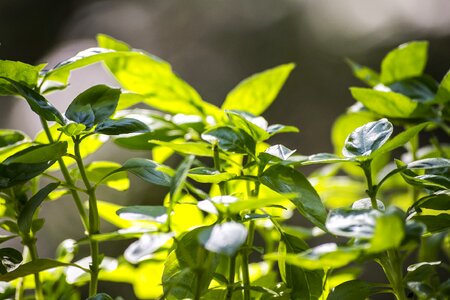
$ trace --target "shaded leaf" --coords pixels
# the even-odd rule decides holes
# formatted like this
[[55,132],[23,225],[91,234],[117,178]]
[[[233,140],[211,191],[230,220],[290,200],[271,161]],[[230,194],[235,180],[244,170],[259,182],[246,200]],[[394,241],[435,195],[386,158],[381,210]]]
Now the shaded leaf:
[[122,171],[128,171],[146,181],[154,184],[159,185],[170,187],[173,173],[173,170],[166,166],[161,165],[157,163],[147,159],[137,158],[133,158],[128,160],[123,164],[122,168],[118,169],[117,172]]
[[344,299],[363,300],[374,294],[378,293],[383,290],[385,290],[384,286],[379,284],[367,282],[359,280],[350,280],[339,285],[332,290],[327,299],[328,300],[340,300]]
[[108,119],[103,121],[96,126],[95,131],[97,133],[105,134],[110,135],[116,135],[148,131],[149,129],[147,125],[140,121],[136,119],[130,118],[122,118],[120,119]]
[[236,177],[236,174],[225,172],[220,172],[213,168],[203,167],[198,167],[189,170],[188,177],[198,182],[203,183],[219,183],[221,182],[230,180],[232,178]]
[[378,73],[368,67],[359,64],[349,59],[346,59],[347,64],[349,65],[352,70],[354,76],[361,80],[367,84],[372,87],[375,86],[380,83],[380,77]]
[[244,131],[240,129],[237,131],[230,127],[226,126],[221,126],[209,130],[205,132],[201,135],[203,139],[211,143],[217,142],[218,145],[222,150],[236,153],[253,155],[255,151],[256,144],[254,139]]

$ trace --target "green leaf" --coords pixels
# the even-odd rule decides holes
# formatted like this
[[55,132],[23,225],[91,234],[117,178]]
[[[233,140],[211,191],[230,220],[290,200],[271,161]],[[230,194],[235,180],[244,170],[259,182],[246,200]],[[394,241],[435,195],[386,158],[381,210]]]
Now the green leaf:
[[158,185],[170,187],[173,174],[174,174],[173,170],[166,166],[157,163],[147,159],[137,158],[133,158],[128,160],[123,164],[122,168],[118,169],[117,172],[122,171],[128,171],[132,173],[145,181]]
[[203,139],[211,143],[217,142],[218,145],[222,150],[237,153],[254,155],[256,146],[256,143],[254,139],[244,131],[240,129],[235,131],[232,127],[225,126],[221,126],[209,130],[205,132],[201,135]]
[[170,189],[170,196],[172,203],[176,202],[177,201],[185,184],[186,179],[190,168],[195,158],[195,156],[191,155],[185,158],[181,163],[177,169],[173,177],[172,177]]
[[347,138],[345,142],[344,147],[342,151],[343,155],[347,157],[353,157],[370,156],[373,152],[381,147],[389,138],[393,131],[393,126],[388,120],[383,118],[383,119],[374,122],[370,122],[358,128],[351,133]]
[[144,234],[140,237],[138,241],[133,242],[124,252],[124,257],[127,261],[131,263],[136,264],[146,259],[150,259],[152,254],[166,244],[174,235],[173,233],[154,233],[152,234]]
[[408,211],[419,210],[419,211],[423,208],[431,209],[436,210],[450,210],[450,193],[448,190],[445,192],[440,192],[436,193],[423,197],[416,201],[413,205]]
[[262,152],[258,155],[260,159],[265,161],[266,162],[271,161],[269,160],[276,161],[283,161],[288,159],[291,155],[295,153],[296,150],[292,150],[280,144],[279,144],[268,147],[264,152]]
[[115,300],[112,297],[107,294],[103,293],[100,293],[88,298],[87,300]]
[[120,94],[120,89],[114,89],[104,85],[96,85],[79,94],[72,102],[67,109],[65,114],[67,118],[77,123],[84,124],[88,129],[99,123],[107,119],[115,112],[118,102]]
[[164,206],[129,206],[118,209],[116,213],[120,218],[127,220],[144,220],[157,222],[163,224],[167,221],[167,208]]
[[[43,65],[35,66],[16,61],[0,60],[0,78],[7,78],[12,80],[31,89],[37,86],[38,80],[39,71],[42,69]],[[0,79],[0,95],[10,95],[18,93],[13,85],[12,87],[10,82]]]
[[225,111],[233,126],[241,129],[247,133],[254,139],[258,141],[262,141],[267,140],[270,136],[267,131],[268,123],[264,118],[260,116],[256,116],[250,113],[244,111],[232,110],[227,110]]
[[[289,253],[285,254],[285,259],[286,263],[295,266],[309,270],[332,269],[345,266],[359,257],[361,253],[361,248],[355,247],[339,247],[334,243],[326,243],[297,254]],[[279,260],[279,254],[266,254],[263,259],[270,260]]]
[[273,190],[279,193],[297,193],[298,197],[290,197],[290,199],[296,206],[300,213],[313,223],[315,225],[324,230],[326,230],[325,223],[327,213],[319,196],[305,176],[299,172],[289,167],[280,165],[274,165],[267,169],[260,178],[261,183],[262,183]]
[[375,86],[380,83],[380,78],[379,74],[375,71],[365,66],[359,64],[349,59],[346,59],[347,64],[349,65],[353,72],[353,75],[367,84],[372,87]]
[[174,151],[182,154],[200,156],[209,157],[213,157],[213,152],[212,148],[209,144],[198,142],[166,142],[154,140],[147,141],[152,144],[161,146],[166,147]]
[[434,101],[441,104],[446,104],[444,103],[450,102],[450,72],[448,72],[444,77],[441,82],[438,88]]
[[432,169],[449,168],[450,168],[450,160],[445,158],[425,158],[427,159],[423,159],[411,162],[406,167],[413,170],[418,169],[428,170]]
[[391,151],[397,148],[402,146],[408,142],[427,126],[430,123],[423,123],[418,125],[411,127],[395,136],[395,137],[389,140],[379,148],[372,152],[371,156],[374,157]]
[[373,235],[377,217],[380,215],[379,211],[371,209],[357,209],[355,210],[342,208],[344,209],[335,209],[330,212],[326,221],[326,226],[329,232],[335,235],[353,238],[371,238]]
[[[124,89],[144,96],[143,102],[157,109],[171,113],[176,113],[208,115],[220,115],[222,114],[217,107],[203,101],[197,91],[175,74],[168,63],[159,58],[135,49],[128,48],[124,53],[130,53],[135,55],[125,55],[112,59],[107,59],[104,63]],[[122,42],[103,35],[98,41],[100,47],[108,47],[112,45],[115,48],[125,50],[125,44],[115,47]]]
[[450,214],[446,213],[439,213],[441,214],[433,215],[417,215],[413,217],[413,219],[426,225],[427,229],[427,232],[432,233],[440,232],[446,230],[450,229]]
[[0,164],[0,189],[12,187],[12,186],[23,183],[35,177],[43,172],[51,166],[56,160],[45,162],[32,164],[26,163],[18,163],[4,164]]
[[387,54],[383,60],[381,66],[381,73],[380,78],[383,83],[387,84],[404,79],[419,76],[422,74],[426,64],[427,58],[428,42],[424,41],[414,41],[409,43],[403,44],[398,47]]
[[370,296],[378,293],[386,289],[383,285],[363,281],[359,280],[350,280],[339,285],[332,290],[327,299],[328,300],[336,300],[349,299],[360,300],[366,299]]
[[225,172],[220,172],[213,168],[203,167],[199,167],[189,170],[188,177],[198,182],[203,183],[212,183],[216,184],[222,182],[227,181],[237,176],[236,175],[236,174]]
[[390,209],[385,213],[378,217],[377,217],[373,236],[370,241],[370,247],[367,251],[370,253],[382,252],[383,251],[394,248],[398,248],[401,244],[405,235],[405,224],[403,219],[401,215],[398,211]]
[[228,256],[233,256],[245,242],[247,237],[248,232],[246,227],[240,223],[234,222],[225,222],[227,223],[217,224],[212,227],[203,230],[199,233],[198,238],[200,243],[208,250],[215,253],[224,254]]
[[431,76],[425,75],[419,76],[421,77],[410,78],[395,82],[388,86],[390,90],[396,93],[402,94],[414,100],[421,102],[431,102],[435,97],[438,87],[437,83]]
[[14,88],[15,93],[23,97],[28,103],[32,111],[34,112],[48,121],[54,121],[60,124],[65,124],[65,119],[57,109],[41,95],[28,87],[20,83],[5,77],[0,77],[0,78],[8,82],[12,88]]
[[[65,267],[72,266],[81,268],[75,264],[70,264],[57,261],[49,259],[36,259],[32,261],[24,264],[12,271],[2,275],[0,275],[0,281],[4,281],[8,282],[18,278],[24,277],[28,275],[34,274],[50,269],[58,267]],[[84,269],[83,269],[85,271],[89,271]]]
[[0,129],[0,151],[3,151],[3,148],[14,146],[22,143],[30,139],[27,135],[20,131],[8,129]]
[[50,183],[44,187],[40,190],[27,201],[19,214],[17,222],[19,230],[24,234],[28,234],[30,230],[34,215],[37,209],[45,199],[48,195],[51,192],[59,186],[59,183]]
[[355,87],[350,89],[352,95],[355,99],[363,104],[366,108],[375,113],[384,116],[392,118],[424,118],[428,113],[427,108],[421,103],[401,94],[388,91],[383,91],[364,88],[357,88]]
[[[119,172],[120,173],[114,172],[122,166],[116,162],[102,161],[95,161],[86,166],[86,175],[90,181],[96,184],[104,184],[110,188],[120,191],[124,191],[128,189],[130,184],[127,174]],[[76,171],[72,173],[76,178],[81,179],[81,176],[76,168]]]
[[22,262],[23,258],[22,259],[22,254],[18,251],[16,249],[7,247],[8,248],[1,248],[0,251],[0,275],[1,273],[0,278],[11,268],[15,268],[16,266]]
[[[113,142],[122,147],[134,150],[152,150],[157,144],[171,141],[180,137],[180,135],[176,134],[170,129],[161,129],[153,131],[135,135],[124,137],[116,137]],[[201,153],[205,152],[205,147],[193,150],[197,146],[189,147],[188,146],[195,143],[185,142],[187,143],[186,147],[182,146],[172,146],[178,148],[180,153],[189,154],[195,154],[193,153],[186,153],[189,152],[197,151]],[[212,156],[212,150],[209,148],[210,156]],[[174,144],[184,144],[183,142],[179,143],[180,142]],[[170,145],[171,143],[166,144]]]
[[68,145],[67,146],[67,142],[57,142],[49,144],[39,145],[32,146],[18,152],[11,156],[6,159],[3,163],[7,165],[15,163],[19,163],[34,164],[42,163],[50,161],[54,161],[66,154]]
[[70,137],[79,135],[85,131],[87,125],[71,122],[67,124],[58,129],[59,130],[61,131],[66,135]]
[[235,109],[249,112],[255,115],[259,115],[265,111],[269,107],[276,97],[287,78],[295,66],[293,63],[292,63],[279,66],[254,75],[240,82],[227,96],[222,106],[222,109]]
[[116,135],[134,133],[140,132],[144,132],[149,130],[148,126],[142,122],[136,119],[130,118],[122,118],[120,119],[108,119],[98,124],[95,129],[95,132],[108,135]]
[[300,162],[302,166],[303,165],[320,164],[337,163],[350,162],[354,162],[354,159],[350,158],[343,158],[331,153],[317,153],[319,154],[314,154],[307,157],[304,161]]

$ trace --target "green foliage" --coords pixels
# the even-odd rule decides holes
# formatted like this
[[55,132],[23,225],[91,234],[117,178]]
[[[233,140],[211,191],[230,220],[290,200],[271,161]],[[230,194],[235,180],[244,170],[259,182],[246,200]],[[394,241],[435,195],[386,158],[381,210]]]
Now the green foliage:
[[[380,293],[392,293],[399,300],[406,300],[408,292],[420,299],[442,299],[449,294],[448,264],[439,257],[449,256],[450,226],[450,147],[435,136],[450,135],[450,78],[448,74],[439,83],[424,72],[428,46],[427,42],[411,42],[394,49],[382,60],[380,73],[348,59],[351,69],[369,88],[354,87],[349,90],[357,103],[337,119],[331,131],[334,153],[299,154],[283,145],[269,143],[275,134],[299,131],[296,127],[270,123],[261,115],[272,104],[294,67],[292,63],[274,67],[243,80],[227,95],[221,109],[206,102],[195,89],[177,75],[168,62],[105,35],[98,35],[99,47],[85,50],[47,70],[19,62],[0,61],[0,94],[23,97],[41,121],[43,130],[33,139],[14,129],[0,129],[0,226],[7,234],[0,236],[0,243],[18,238],[24,247],[23,252],[9,247],[0,248],[0,281],[9,282],[4,293],[23,300],[27,289],[34,289],[34,299],[80,299],[79,286],[89,284],[89,299],[114,299],[99,290],[98,282],[103,280],[131,284],[138,299],[306,299],[364,299]],[[87,236],[77,241],[67,240],[58,248],[55,260],[38,258],[36,243],[39,231],[46,223],[39,215],[47,198],[54,200],[64,195],[71,195]],[[77,95],[63,115],[43,95],[68,86],[71,72],[100,61],[120,84],[120,89],[97,84]],[[167,193],[165,199],[153,204],[119,205],[97,199],[97,188],[105,186],[119,192],[147,183],[162,186]],[[118,147],[149,152],[143,157],[133,157],[123,162],[85,160],[104,144],[109,137]],[[358,278],[365,262],[377,262],[386,275],[385,283],[366,282]],[[105,256],[100,243],[135,239],[117,259]],[[309,227],[289,226],[287,222],[297,212]],[[90,247],[90,256],[74,261],[79,247]],[[317,168],[309,177],[302,173],[301,167],[315,164]],[[417,251],[419,257],[404,271],[406,258]],[[119,228],[108,232],[101,226],[100,218]],[[139,178],[136,182],[128,178],[129,172]],[[163,162],[175,155],[170,167]]]

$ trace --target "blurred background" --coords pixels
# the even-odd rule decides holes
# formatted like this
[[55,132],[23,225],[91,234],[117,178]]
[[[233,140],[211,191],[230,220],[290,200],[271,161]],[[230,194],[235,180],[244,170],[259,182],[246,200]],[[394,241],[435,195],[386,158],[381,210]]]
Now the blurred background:
[[[205,100],[220,105],[226,95],[239,81],[252,74],[283,63],[294,62],[297,66],[273,106],[263,115],[272,123],[282,123],[300,127],[301,133],[281,135],[272,143],[281,143],[303,154],[333,151],[330,139],[330,129],[334,119],[353,103],[348,88],[363,85],[351,73],[345,62],[346,57],[378,70],[382,58],[390,49],[410,40],[430,40],[429,59],[426,72],[440,81],[450,66],[450,0],[385,0],[371,1],[349,0],[332,1],[320,0],[163,0],[156,1],[148,0],[88,0],[0,0],[0,59],[18,60],[33,64],[48,62],[48,68],[86,48],[95,46],[96,33],[103,33],[125,41],[134,47],[143,49],[170,62],[177,73],[200,92]],[[57,244],[65,237],[80,238],[81,226],[78,217],[62,213],[75,210],[71,201],[60,201],[47,205],[42,214],[51,218],[39,240],[42,256],[51,257]],[[98,65],[74,72],[69,90],[52,94],[48,99],[63,111],[77,94],[93,84],[100,83],[115,85],[113,78]],[[40,127],[39,121],[29,110],[25,101],[2,97],[0,107],[0,128],[16,128],[34,136]],[[106,190],[101,197],[106,200],[113,198],[119,204],[146,202],[148,197],[139,192],[146,189],[136,183],[133,191],[120,195]],[[104,159],[125,160],[125,154],[114,145],[109,145],[98,154]],[[118,254],[124,248],[114,247],[109,255]],[[160,199],[159,193],[155,192],[155,197]]]

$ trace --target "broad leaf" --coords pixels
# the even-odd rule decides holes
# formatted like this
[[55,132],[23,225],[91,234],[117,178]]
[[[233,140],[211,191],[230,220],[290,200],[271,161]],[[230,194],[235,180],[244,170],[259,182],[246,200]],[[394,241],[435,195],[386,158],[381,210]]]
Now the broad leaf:
[[66,135],[70,137],[76,136],[82,134],[86,129],[86,125],[78,123],[72,122],[69,123],[65,125],[58,129],[61,131]]
[[104,85],[96,85],[79,94],[72,102],[67,109],[65,114],[67,118],[77,123],[84,124],[88,129],[99,123],[107,119],[115,112],[118,102],[120,94],[120,89],[114,89]]
[[0,76],[0,80],[2,79],[8,82],[13,89],[14,87],[15,94],[22,96],[28,103],[32,111],[43,118],[48,121],[54,121],[60,124],[65,124],[65,119],[57,109],[41,95],[32,89],[20,83],[5,77]]
[[448,72],[444,77],[441,82],[438,88],[438,90],[436,94],[435,101],[438,103],[444,104],[450,102],[450,72]]
[[147,159],[137,158],[133,158],[128,160],[123,164],[122,168],[118,169],[117,172],[122,171],[128,171],[146,181],[154,184],[159,185],[170,187],[173,173],[173,170],[166,166],[161,165],[157,163]]
[[441,214],[433,215],[418,215],[414,216],[414,220],[415,220],[422,223],[426,225],[427,229],[427,232],[432,233],[440,232],[446,230],[450,229],[450,214],[446,213],[439,213]]
[[66,154],[68,146],[66,142],[56,142],[50,144],[38,145],[32,146],[20,151],[9,157],[2,163],[6,164],[21,163],[34,164],[57,160],[59,158],[63,155]]
[[424,118],[424,116],[428,115],[428,110],[421,103],[401,94],[388,91],[382,91],[364,88],[351,88],[350,90],[353,97],[364,105],[368,109],[373,112],[380,115],[392,118]]
[[427,59],[428,42],[424,41],[415,41],[409,43],[403,44],[398,47],[387,54],[383,60],[381,66],[381,73],[380,78],[383,83],[386,84],[408,78],[419,76],[421,75],[425,67]]
[[225,172],[220,172],[213,168],[203,167],[199,167],[189,170],[188,177],[198,182],[203,183],[216,183],[216,184],[221,182],[230,180],[232,178],[236,177],[236,174]]
[[30,163],[18,163],[4,164],[0,164],[0,189],[12,187],[12,186],[23,183],[37,176],[43,172],[56,162],[56,160],[46,162],[29,164]]
[[380,215],[379,211],[371,209],[358,209],[354,210],[350,209],[335,209],[329,213],[326,223],[326,226],[329,232],[335,235],[347,237],[352,238],[371,238],[373,235],[377,217]]
[[[40,70],[42,69],[43,65],[35,66],[16,61],[0,60],[0,77],[8,78],[29,88],[34,88],[38,83],[38,75]],[[0,95],[9,95],[16,94],[16,90],[14,86],[12,86],[10,82],[0,79]]]
[[418,160],[410,163],[405,166],[409,169],[415,170],[416,169],[421,169],[428,170],[433,169],[450,168],[450,160],[445,158],[427,158],[425,159]]
[[249,112],[255,115],[259,115],[265,111],[275,99],[288,76],[295,66],[293,63],[279,66],[251,76],[240,83],[228,94],[222,106],[222,109],[235,109]]
[[211,157],[213,156],[213,152],[212,148],[209,144],[200,142],[181,142],[177,141],[172,142],[168,142],[153,140],[149,140],[148,143],[155,145],[166,147],[174,151],[182,154],[200,156]]
[[[110,188],[120,191],[124,191],[128,189],[130,184],[127,174],[122,172],[114,172],[122,166],[116,162],[102,161],[95,161],[86,166],[86,174],[89,180],[95,184],[104,184]],[[72,170],[72,175],[76,178],[81,179],[78,169]]]
[[134,133],[140,132],[144,132],[149,130],[148,126],[142,122],[136,119],[130,118],[122,118],[120,119],[108,119],[98,124],[95,129],[95,132],[108,135],[116,135]]
[[198,238],[201,244],[208,250],[215,253],[224,254],[232,257],[245,242],[248,232],[246,227],[240,223],[234,222],[225,222],[227,223],[217,224],[212,227],[203,230],[199,233]]
[[268,122],[264,118],[260,116],[256,116],[247,112],[235,110],[227,110],[226,113],[232,124],[237,128],[241,129],[250,135],[254,139],[258,141],[262,141],[267,140],[270,136],[267,130],[268,126]]
[[382,119],[374,122],[370,122],[358,128],[349,135],[346,140],[344,147],[342,151],[343,155],[347,157],[354,157],[369,156],[373,152],[381,147],[389,138],[393,131],[393,127],[391,123],[386,119]]
[[334,288],[328,296],[327,300],[331,300],[354,299],[366,299],[370,296],[379,292],[386,289],[383,285],[372,283],[367,282],[359,280],[352,280],[343,283]]
[[136,264],[146,259],[150,259],[152,254],[166,244],[174,235],[173,233],[156,233],[154,234],[143,234],[138,241],[133,243],[125,250],[124,254],[124,258],[131,263]]
[[255,151],[256,143],[254,139],[250,135],[241,129],[239,130],[235,130],[231,127],[225,126],[221,126],[209,130],[205,132],[201,135],[203,139],[211,143],[217,142],[218,145],[222,150],[237,153],[254,155]]
[[25,204],[20,213],[18,217],[17,223],[20,231],[24,234],[28,234],[32,225],[33,217],[37,209],[45,199],[48,195],[51,192],[59,186],[59,183],[50,183],[43,188],[29,199]]
[[395,82],[393,84],[389,85],[389,89],[394,92],[404,95],[414,100],[425,103],[431,102],[435,97],[438,87],[437,83],[431,76],[425,75],[419,76],[421,77],[410,78]]
[[405,235],[405,226],[404,221],[400,213],[393,209],[388,210],[388,211],[377,218],[374,230],[373,236],[370,240],[370,246],[367,252],[372,253],[381,252],[389,249],[396,248],[400,246]]
[[327,213],[319,196],[307,179],[304,175],[290,167],[279,165],[274,165],[267,169],[262,175],[260,179],[263,184],[275,191],[279,193],[297,193],[298,197],[290,197],[290,200],[293,202],[300,212],[303,215],[315,225],[324,230],[326,230],[324,225],[325,223]]

